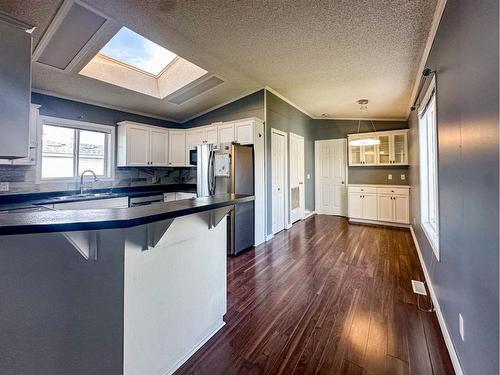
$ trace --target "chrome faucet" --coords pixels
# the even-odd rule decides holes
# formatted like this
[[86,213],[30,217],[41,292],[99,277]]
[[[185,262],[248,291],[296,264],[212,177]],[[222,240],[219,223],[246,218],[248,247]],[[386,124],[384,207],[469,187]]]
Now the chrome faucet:
[[83,182],[85,173],[87,173],[87,172],[92,174],[94,178],[93,182],[99,181],[98,180],[96,174],[91,170],[86,170],[82,172],[80,178],[80,195],[83,194],[84,190],[84,184]]

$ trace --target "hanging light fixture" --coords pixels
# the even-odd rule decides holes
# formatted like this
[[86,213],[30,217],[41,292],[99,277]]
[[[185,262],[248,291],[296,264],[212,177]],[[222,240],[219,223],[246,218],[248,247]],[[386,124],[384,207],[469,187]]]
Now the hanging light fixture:
[[[368,135],[364,136],[360,136],[350,140],[349,144],[353,146],[368,146],[380,144],[380,140],[376,136],[372,135]],[[361,99],[356,102],[360,105],[360,111],[362,117],[363,111],[367,111],[368,107],[367,108],[368,100],[366,99]],[[360,134],[360,129],[361,117],[358,121],[358,128],[357,133]],[[369,119],[375,133],[376,131],[373,121]]]

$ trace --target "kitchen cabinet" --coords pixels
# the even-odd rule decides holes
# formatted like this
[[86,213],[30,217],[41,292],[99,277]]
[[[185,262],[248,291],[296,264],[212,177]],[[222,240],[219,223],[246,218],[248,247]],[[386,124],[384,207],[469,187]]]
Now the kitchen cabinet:
[[186,166],[186,132],[183,130],[171,130],[169,133],[169,166],[173,167]]
[[249,145],[254,144],[254,125],[252,120],[247,120],[249,121],[236,122],[234,125],[235,141],[243,145]]
[[373,222],[378,222],[400,224],[409,224],[409,186],[355,185],[348,186],[349,206],[349,219],[356,221],[362,220]]
[[180,200],[187,199],[196,198],[197,196],[197,194],[195,193],[177,192],[176,191],[175,196],[176,200]]
[[206,127],[194,128],[186,131],[186,161],[189,161],[189,152],[195,149],[197,145],[208,143],[218,143],[217,126],[204,126]]
[[37,156],[39,145],[38,135],[39,129],[39,111],[40,105],[32,104],[30,105],[29,126],[29,146],[28,153],[27,157],[14,159],[0,159],[0,164],[17,165],[36,165],[37,161]]
[[349,166],[387,166],[391,165],[400,166],[404,166],[408,165],[408,129],[402,129],[400,130],[375,132],[358,134],[353,134],[348,136],[348,141],[368,136],[378,138],[380,142],[378,145],[360,146],[349,145]]
[[91,209],[119,208],[129,208],[129,202],[128,197],[119,197],[117,198],[111,198],[92,200],[79,201],[71,202],[57,203],[53,205],[53,208],[57,210],[68,210]]
[[2,99],[0,103],[0,116],[1,120],[0,133],[0,157],[7,159],[29,158],[30,131],[29,126],[31,91],[31,59],[32,39],[31,35],[17,25],[11,24],[7,22],[0,22],[0,50],[2,54],[0,61],[0,85],[2,92]]
[[235,138],[234,123],[224,123],[220,125],[218,125],[218,142],[219,144],[228,143],[235,141]]
[[118,124],[117,151],[117,167],[132,166],[168,166],[168,146],[169,134],[168,130],[158,127],[149,126],[125,121]]

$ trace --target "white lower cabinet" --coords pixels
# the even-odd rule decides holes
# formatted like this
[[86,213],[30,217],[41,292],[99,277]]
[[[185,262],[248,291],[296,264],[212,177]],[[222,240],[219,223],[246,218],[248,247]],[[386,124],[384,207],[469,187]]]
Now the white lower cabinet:
[[351,185],[348,187],[349,195],[349,218],[354,221],[358,220],[362,220],[387,223],[409,224],[409,187],[384,186],[368,185]]

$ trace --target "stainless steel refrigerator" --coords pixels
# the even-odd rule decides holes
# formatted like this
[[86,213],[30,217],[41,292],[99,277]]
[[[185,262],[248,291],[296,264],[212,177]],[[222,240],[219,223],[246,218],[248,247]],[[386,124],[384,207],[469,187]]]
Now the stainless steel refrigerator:
[[[198,196],[205,196],[229,193],[254,195],[254,154],[253,146],[240,145],[235,143],[224,144],[219,147],[217,145],[205,144],[197,146],[197,186]],[[235,205],[234,209],[228,214],[227,252],[231,255],[236,255],[242,251],[254,245],[254,201]]]

